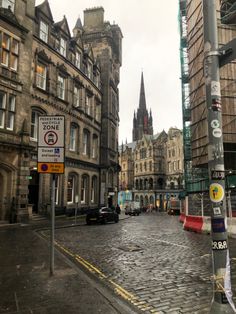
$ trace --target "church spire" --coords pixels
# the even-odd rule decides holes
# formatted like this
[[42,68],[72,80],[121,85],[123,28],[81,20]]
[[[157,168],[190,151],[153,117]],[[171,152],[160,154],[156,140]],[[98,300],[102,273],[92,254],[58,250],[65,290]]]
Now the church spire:
[[146,102],[145,93],[144,84],[143,73],[142,71],[141,78],[141,85],[140,90],[139,105],[139,109],[144,110],[146,110]]

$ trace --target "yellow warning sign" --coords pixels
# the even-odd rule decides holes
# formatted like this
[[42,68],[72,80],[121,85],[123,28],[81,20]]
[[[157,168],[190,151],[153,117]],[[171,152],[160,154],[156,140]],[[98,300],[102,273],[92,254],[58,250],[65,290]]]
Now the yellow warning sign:
[[57,173],[61,174],[64,173],[64,163],[45,163],[39,162],[38,165],[38,172],[41,173]]
[[210,192],[210,198],[212,202],[221,202],[223,200],[224,196],[224,190],[223,186],[217,183],[214,183],[210,185],[209,194]]

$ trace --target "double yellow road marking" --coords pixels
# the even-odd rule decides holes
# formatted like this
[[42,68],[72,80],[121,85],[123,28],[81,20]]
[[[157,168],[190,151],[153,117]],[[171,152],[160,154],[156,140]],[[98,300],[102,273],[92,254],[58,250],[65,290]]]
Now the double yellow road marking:
[[130,302],[134,305],[136,306],[143,311],[148,311],[154,314],[158,314],[158,312],[150,306],[151,305],[145,302],[146,301],[141,301],[135,296],[110,279],[97,268],[77,254],[75,254],[67,249],[67,248],[63,247],[59,242],[55,241],[55,245],[68,255],[72,257],[73,258],[90,272],[99,276],[100,279],[108,281],[116,293],[119,295],[124,299]]

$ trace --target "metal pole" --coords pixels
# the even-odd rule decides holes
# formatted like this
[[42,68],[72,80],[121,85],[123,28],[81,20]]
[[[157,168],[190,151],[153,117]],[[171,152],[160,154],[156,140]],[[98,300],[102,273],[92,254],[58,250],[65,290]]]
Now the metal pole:
[[51,235],[50,252],[50,275],[53,276],[54,274],[54,247],[55,229],[55,174],[52,174],[52,181],[51,198]]
[[235,313],[235,310],[232,298],[228,244],[228,240],[225,220],[227,219],[226,215],[225,198],[225,183],[224,156],[222,132],[221,97],[220,85],[219,68],[218,34],[217,31],[217,21],[215,0],[202,0],[203,6],[204,32],[204,69],[206,92],[207,118],[208,122],[208,160],[209,180],[210,184],[209,188],[209,192],[212,210],[211,215],[212,254],[213,272],[213,297],[210,312],[211,314],[226,313]]

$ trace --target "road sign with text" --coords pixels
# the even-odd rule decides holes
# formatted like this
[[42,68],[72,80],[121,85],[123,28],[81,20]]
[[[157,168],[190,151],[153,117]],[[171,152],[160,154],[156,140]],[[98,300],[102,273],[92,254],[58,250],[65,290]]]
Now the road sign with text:
[[64,173],[64,157],[65,153],[64,149],[65,127],[65,116],[39,116],[38,127],[38,172],[43,173]]

